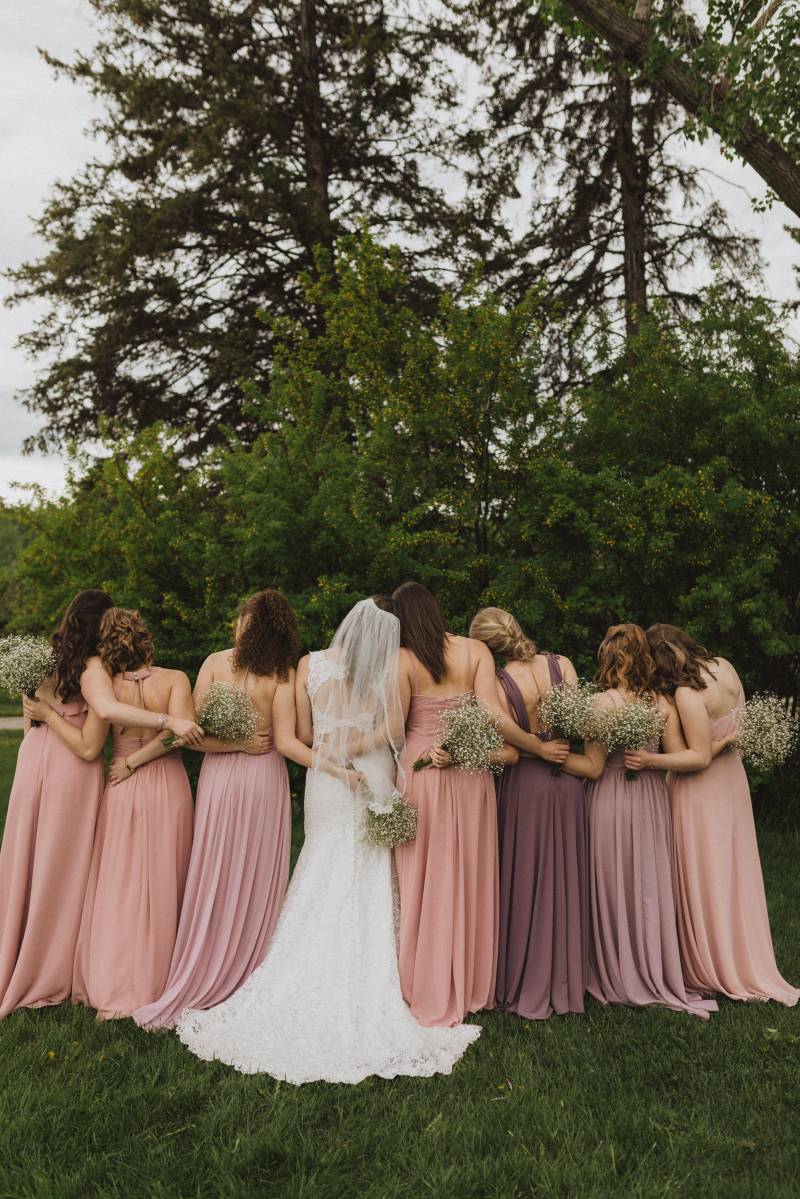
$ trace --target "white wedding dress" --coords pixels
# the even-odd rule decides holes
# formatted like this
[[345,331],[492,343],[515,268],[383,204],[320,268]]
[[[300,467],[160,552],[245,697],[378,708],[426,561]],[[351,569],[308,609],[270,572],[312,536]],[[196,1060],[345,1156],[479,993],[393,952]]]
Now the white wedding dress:
[[[305,798],[305,840],[266,959],[235,994],[212,1010],[185,1010],[176,1028],[180,1038],[199,1058],[222,1061],[245,1073],[263,1072],[295,1084],[317,1081],[356,1083],[368,1077],[423,1076],[449,1072],[471,1042],[481,1034],[477,1025],[429,1029],[418,1024],[402,998],[398,974],[391,851],[367,844],[364,834],[364,799],[333,776],[312,768],[307,775]],[[314,708],[315,696],[326,681],[341,674],[342,666],[323,651],[310,655],[308,685],[316,729],[327,717]],[[354,760],[377,795],[394,773],[391,753],[382,750]]]

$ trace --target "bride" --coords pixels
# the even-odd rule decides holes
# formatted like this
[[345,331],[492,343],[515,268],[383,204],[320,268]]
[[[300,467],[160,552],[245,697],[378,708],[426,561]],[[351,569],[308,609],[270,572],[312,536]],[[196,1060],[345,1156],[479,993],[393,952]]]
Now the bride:
[[403,736],[403,716],[397,669],[400,635],[399,620],[369,598],[356,604],[339,627],[328,650],[311,653],[298,668],[298,727],[301,735],[313,720],[313,748],[305,795],[305,840],[266,959],[238,991],[218,1006],[205,1011],[185,1010],[176,1028],[181,1040],[200,1058],[221,1060],[246,1073],[264,1072],[295,1084],[313,1081],[356,1083],[371,1075],[385,1076],[446,1074],[480,1032],[478,1025],[431,1029],[418,1025],[402,998],[398,974],[391,851],[367,843],[364,834],[365,791],[384,799],[392,793]]

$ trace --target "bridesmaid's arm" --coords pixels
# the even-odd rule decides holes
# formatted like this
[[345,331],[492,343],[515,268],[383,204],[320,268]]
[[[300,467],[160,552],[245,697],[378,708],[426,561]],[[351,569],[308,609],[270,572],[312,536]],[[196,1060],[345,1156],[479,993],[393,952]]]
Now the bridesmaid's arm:
[[712,759],[711,724],[700,692],[689,687],[678,687],[674,705],[665,700],[662,705],[666,718],[666,725],[662,740],[665,752],[635,751],[626,751],[625,758],[626,767],[631,770],[652,769],[669,770],[675,773],[690,773],[705,769]]
[[71,751],[84,760],[94,761],[102,751],[108,731],[108,722],[101,719],[94,710],[90,708],[85,721],[81,727],[73,725],[59,713],[44,699],[31,699],[23,696],[23,707],[26,723],[26,732],[30,729],[32,720],[36,720],[47,725],[53,732]]
[[[160,757],[178,747],[175,743],[168,745],[164,743],[171,738],[162,734],[154,737],[139,749],[124,758],[113,759],[109,773],[112,784],[116,784],[130,777],[134,770]],[[183,672],[173,671],[174,677],[170,692],[168,708],[169,713],[187,720],[191,718],[187,715],[194,712],[191,687],[188,677]]]
[[295,676],[294,688],[295,706],[295,728],[296,736],[308,747],[313,746],[313,723],[311,705],[307,689],[307,685],[309,665],[309,655],[305,655],[299,662]]
[[124,726],[149,728],[158,731],[166,727],[178,737],[184,738],[188,744],[198,744],[202,739],[202,731],[194,719],[186,719],[170,713],[166,714],[166,723],[160,714],[118,701],[114,693],[111,679],[98,656],[89,659],[80,681],[81,692],[90,706],[102,720]]
[[505,711],[498,697],[494,662],[488,647],[483,643],[472,639],[478,660],[474,683],[474,689],[477,699],[500,718],[500,730],[506,742],[521,751],[560,765],[565,761],[569,750],[568,743],[561,741],[543,741],[534,734],[525,733],[515,721]]
[[585,742],[584,753],[580,754],[570,752],[562,768],[564,772],[576,777],[591,781],[598,779],[603,771],[607,756],[607,748],[599,743]]
[[338,778],[354,790],[365,780],[363,774],[355,769],[343,769],[328,761],[315,755],[310,747],[296,736],[296,706],[294,681],[288,680],[278,685],[273,700],[273,728],[276,748],[285,757],[308,769],[312,767]]

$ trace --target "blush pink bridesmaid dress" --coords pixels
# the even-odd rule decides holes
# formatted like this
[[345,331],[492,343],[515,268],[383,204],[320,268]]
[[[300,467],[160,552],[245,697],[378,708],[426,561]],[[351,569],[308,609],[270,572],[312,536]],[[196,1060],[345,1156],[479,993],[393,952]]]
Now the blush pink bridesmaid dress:
[[[800,991],[782,978],[775,961],[747,775],[737,752],[722,752],[704,771],[668,776],[675,836],[674,862],[679,934],[684,973],[690,985],[703,992],[718,992],[737,1000],[775,1000],[787,1006],[797,1005]],[[721,738],[735,731],[737,715],[744,702],[744,692],[732,712],[712,722],[712,738]]]
[[[20,747],[0,852],[0,1018],[18,1008],[56,1005],[70,998],[74,955],[90,866],[97,815],[103,791],[103,758],[88,762],[78,757],[44,724],[29,730]],[[53,708],[71,724],[81,727],[89,709],[81,698],[67,703],[53,702]]]
[[286,760],[274,750],[267,754],[207,753],[204,758],[197,791],[195,834],[182,912],[168,980],[160,998],[133,1013],[136,1022],[149,1030],[174,1026],[185,1008],[204,1009],[218,1005],[235,992],[264,959],[282,906],[288,882],[291,835],[291,804]]
[[406,797],[418,810],[417,840],[394,850],[400,895],[399,971],[403,995],[419,1023],[426,1026],[449,1026],[461,1023],[466,1013],[493,1006],[497,958],[499,890],[496,798],[492,775],[429,767],[414,773],[412,763],[427,751],[439,733],[441,711],[464,697],[413,696],[411,701],[402,762],[407,782]]
[[[138,767],[128,779],[115,786],[107,785],[102,800],[74,964],[73,1001],[95,1008],[100,1019],[122,1018],[158,997],[164,989],[174,948],[191,847],[193,822],[191,788],[178,750]],[[126,673],[113,679],[115,693],[122,702],[136,702],[157,712],[166,710],[157,688],[158,667]],[[114,730],[114,756],[127,756],[140,748],[152,735],[149,731],[141,737]],[[130,691],[129,683],[136,684],[133,696]]]

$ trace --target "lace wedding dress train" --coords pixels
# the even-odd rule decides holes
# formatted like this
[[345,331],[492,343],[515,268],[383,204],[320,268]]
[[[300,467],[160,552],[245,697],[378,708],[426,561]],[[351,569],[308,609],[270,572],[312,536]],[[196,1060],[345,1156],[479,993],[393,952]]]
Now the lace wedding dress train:
[[[364,800],[336,778],[314,769],[308,771],[305,800],[305,841],[267,956],[241,988],[222,1004],[204,1011],[185,1010],[176,1028],[180,1039],[201,1059],[222,1061],[245,1073],[266,1073],[295,1084],[316,1081],[356,1083],[373,1074],[386,1078],[447,1073],[481,1032],[477,1025],[433,1028],[419,1026],[402,998],[398,972],[391,851],[368,844],[364,836]],[[314,697],[321,684],[341,669],[339,663],[318,652],[311,655],[308,688],[314,710]],[[380,752],[353,759],[370,781],[391,777],[391,756]]]

